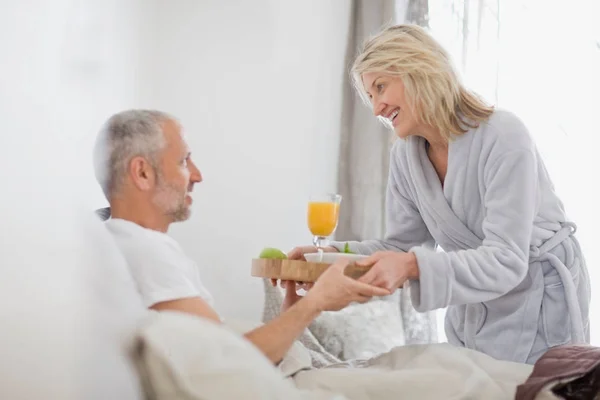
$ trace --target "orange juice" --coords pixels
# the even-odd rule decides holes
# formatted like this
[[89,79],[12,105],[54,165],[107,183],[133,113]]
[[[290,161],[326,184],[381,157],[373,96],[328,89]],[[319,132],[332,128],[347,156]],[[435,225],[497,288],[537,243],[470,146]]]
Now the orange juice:
[[333,233],[338,223],[339,207],[339,203],[331,202],[309,202],[308,207],[308,223],[309,229],[313,235],[318,236],[327,237]]

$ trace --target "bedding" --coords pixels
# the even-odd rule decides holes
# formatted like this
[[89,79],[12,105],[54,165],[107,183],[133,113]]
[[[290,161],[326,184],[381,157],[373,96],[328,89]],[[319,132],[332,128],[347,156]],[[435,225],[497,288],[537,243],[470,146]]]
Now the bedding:
[[[278,366],[272,365],[251,343],[240,336],[238,331],[245,328],[232,322],[227,327],[201,318],[172,312],[152,314],[138,330],[132,356],[139,371],[148,400],[242,399],[386,400],[411,399],[513,399],[518,385],[526,381],[534,366],[497,360],[478,352],[445,344],[431,344],[402,346],[372,358],[336,363],[320,369],[312,367],[308,350],[297,342]],[[557,399],[549,391],[544,390],[534,398],[540,400]]]
[[[308,350],[311,356],[313,366],[319,368],[335,363],[357,358],[369,358],[388,351],[392,348],[406,344],[424,344],[437,342],[437,324],[434,313],[417,313],[411,303],[409,289],[407,288],[395,292],[390,296],[375,298],[367,303],[352,305],[341,311],[324,313],[311,324],[298,339]],[[278,316],[283,299],[283,291],[277,287],[273,287],[268,279],[263,280],[265,299],[262,321],[267,322]]]

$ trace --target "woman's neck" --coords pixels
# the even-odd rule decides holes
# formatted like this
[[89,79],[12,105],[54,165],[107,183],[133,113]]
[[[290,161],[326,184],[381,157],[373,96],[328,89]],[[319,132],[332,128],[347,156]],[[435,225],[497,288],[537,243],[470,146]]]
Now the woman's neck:
[[429,126],[422,126],[419,130],[417,135],[423,137],[428,143],[431,151],[435,153],[447,151],[448,147],[448,141],[440,134],[440,130],[437,128]]

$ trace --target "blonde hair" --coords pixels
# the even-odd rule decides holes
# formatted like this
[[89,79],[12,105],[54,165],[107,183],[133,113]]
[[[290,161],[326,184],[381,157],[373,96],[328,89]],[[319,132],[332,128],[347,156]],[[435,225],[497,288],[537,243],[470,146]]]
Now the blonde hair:
[[463,86],[455,70],[448,54],[439,43],[432,38],[424,29],[416,25],[397,25],[388,28],[368,40],[352,66],[351,73],[354,85],[364,101],[371,104],[362,82],[362,74],[370,72],[380,72],[401,77],[404,84],[406,96],[412,106],[412,111],[419,122],[438,128],[443,138],[450,140],[452,135],[461,135],[471,128],[477,127],[479,123],[488,119],[494,108],[483,101],[480,97]]

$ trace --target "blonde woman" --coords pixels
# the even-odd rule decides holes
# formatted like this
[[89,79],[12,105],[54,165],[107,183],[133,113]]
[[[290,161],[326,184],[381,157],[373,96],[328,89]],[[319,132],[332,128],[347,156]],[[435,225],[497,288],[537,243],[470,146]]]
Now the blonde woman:
[[[583,255],[575,236],[575,225],[569,221],[527,128],[513,113],[492,108],[462,85],[445,50],[421,27],[409,25],[398,25],[386,29],[368,41],[351,69],[356,88],[378,117],[389,123],[399,138],[392,148],[386,206],[387,232],[384,239],[348,243],[353,252],[370,255],[363,263],[372,267],[361,281],[393,290],[408,283],[414,305],[421,312],[447,307],[445,330],[450,344],[477,350],[502,360],[533,363],[550,347],[568,343],[587,343],[589,339],[589,279]],[[297,259],[316,250],[311,245],[291,250],[289,257]],[[334,242],[328,251],[340,251],[346,243]],[[435,251],[437,244],[445,251]]]

